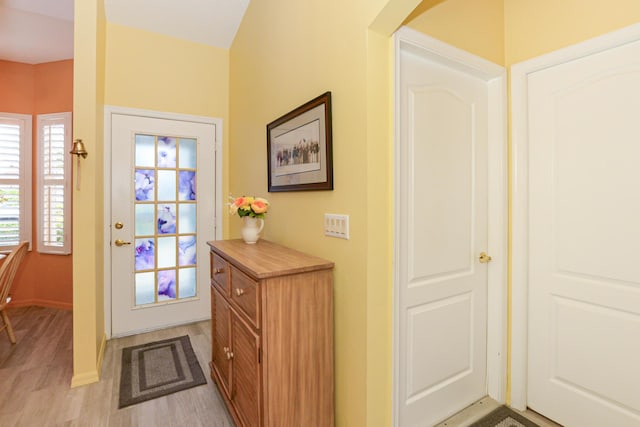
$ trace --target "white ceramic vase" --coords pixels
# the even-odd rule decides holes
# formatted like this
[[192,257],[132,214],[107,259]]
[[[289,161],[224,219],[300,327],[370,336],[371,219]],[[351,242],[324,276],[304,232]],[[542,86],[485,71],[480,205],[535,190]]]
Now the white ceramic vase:
[[244,242],[248,244],[255,244],[259,240],[260,236],[259,234],[262,230],[264,226],[264,220],[260,218],[256,218],[248,216],[244,216],[243,219],[243,224],[241,232]]

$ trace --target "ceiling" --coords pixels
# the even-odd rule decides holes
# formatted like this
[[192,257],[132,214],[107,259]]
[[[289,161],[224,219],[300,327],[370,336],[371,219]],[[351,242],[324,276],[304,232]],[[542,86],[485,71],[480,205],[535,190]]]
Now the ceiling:
[[[104,0],[107,21],[191,41],[228,49],[231,45],[250,0]],[[68,59],[73,57],[73,0],[0,0],[0,59],[31,64]]]

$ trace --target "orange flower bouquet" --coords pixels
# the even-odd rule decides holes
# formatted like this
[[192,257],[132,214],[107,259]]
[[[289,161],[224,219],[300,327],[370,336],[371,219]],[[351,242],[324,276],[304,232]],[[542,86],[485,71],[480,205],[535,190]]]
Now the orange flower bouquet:
[[259,218],[263,219],[269,208],[269,202],[264,198],[248,196],[243,196],[235,198],[231,197],[229,198],[233,201],[229,204],[229,212],[233,215],[237,214],[240,218],[248,216],[254,218]]

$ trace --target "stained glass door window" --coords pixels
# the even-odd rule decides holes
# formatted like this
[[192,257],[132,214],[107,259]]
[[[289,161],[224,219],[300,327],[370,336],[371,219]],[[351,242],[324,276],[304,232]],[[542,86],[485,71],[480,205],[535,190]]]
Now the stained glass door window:
[[143,306],[180,300],[197,296],[196,275],[196,205],[197,201],[196,182],[196,154],[197,146],[196,139],[166,136],[135,134],[135,166],[134,170],[135,190],[134,212],[135,230],[135,277],[134,281],[136,306]]

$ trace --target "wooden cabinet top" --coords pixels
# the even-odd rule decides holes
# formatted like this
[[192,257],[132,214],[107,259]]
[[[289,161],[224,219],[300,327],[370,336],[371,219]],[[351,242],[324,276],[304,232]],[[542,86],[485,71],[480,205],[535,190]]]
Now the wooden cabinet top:
[[256,279],[261,279],[278,276],[330,269],[334,268],[334,263],[266,240],[261,239],[255,244],[247,244],[240,239],[232,240],[219,240],[207,242],[213,252],[227,259],[245,272]]

